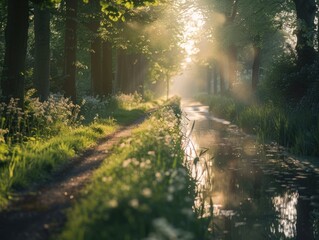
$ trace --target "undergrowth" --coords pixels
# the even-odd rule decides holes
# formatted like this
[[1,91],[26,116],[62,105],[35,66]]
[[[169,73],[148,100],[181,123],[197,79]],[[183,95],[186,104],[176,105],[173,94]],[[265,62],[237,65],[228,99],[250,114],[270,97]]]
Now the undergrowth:
[[41,102],[36,98],[32,97],[32,91],[27,94],[25,108],[24,112],[17,104],[17,100],[13,99],[7,104],[3,103],[0,104],[0,117],[1,121],[0,130],[0,208],[5,208],[14,190],[30,187],[33,183],[38,183],[51,177],[52,173],[59,168],[78,153],[92,146],[100,138],[115,131],[119,125],[128,124],[145,112],[151,106],[146,106],[138,95],[126,95],[122,94],[103,99],[89,97],[85,97],[80,105],[72,103],[69,99],[58,95],[52,95],[46,102]]
[[191,177],[189,171],[183,164],[184,153],[181,146],[182,136],[179,125],[180,121],[180,112],[176,104],[174,108],[164,108],[156,112],[134,132],[131,138],[125,140],[114,150],[114,154],[105,160],[101,168],[94,174],[92,182],[86,188],[83,193],[83,198],[68,212],[67,223],[59,239],[78,239],[121,239],[146,239],[150,240],[161,239],[205,239],[206,225],[203,224],[204,219],[198,219],[196,215],[192,210],[195,196],[195,182]]
[[241,101],[230,96],[207,96],[201,95],[197,99],[210,106],[210,111],[211,111],[218,116],[229,119],[237,124],[247,132],[256,134],[262,142],[269,141],[275,141],[282,145],[288,147],[290,151],[296,154],[319,156],[319,117],[317,111],[310,111],[309,104],[301,106],[301,104],[292,107],[288,105],[285,107],[278,106],[269,101],[265,103],[253,103],[249,104],[240,102]]

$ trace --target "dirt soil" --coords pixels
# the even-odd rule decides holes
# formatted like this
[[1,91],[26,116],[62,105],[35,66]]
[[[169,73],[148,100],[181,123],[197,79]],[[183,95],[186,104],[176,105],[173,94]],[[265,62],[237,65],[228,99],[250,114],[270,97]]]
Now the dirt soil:
[[60,231],[66,220],[65,211],[80,197],[82,188],[90,181],[92,174],[111,153],[112,147],[119,143],[121,139],[130,137],[132,129],[136,128],[145,119],[145,115],[128,126],[121,128],[113,134],[107,136],[103,139],[94,147],[84,152],[79,156],[71,160],[68,165],[56,173],[50,182],[36,187],[32,190],[17,193],[17,200],[13,201],[6,211],[0,213],[0,238],[3,240],[37,240],[48,239]]

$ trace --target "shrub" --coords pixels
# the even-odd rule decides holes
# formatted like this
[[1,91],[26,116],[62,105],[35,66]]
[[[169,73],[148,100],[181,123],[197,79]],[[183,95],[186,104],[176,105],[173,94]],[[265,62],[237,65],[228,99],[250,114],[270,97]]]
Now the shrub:
[[0,116],[1,122],[0,129],[1,131],[0,136],[4,139],[7,144],[20,143],[36,137],[46,138],[59,133],[63,127],[75,127],[81,124],[82,118],[80,114],[80,106],[74,103],[69,99],[62,96],[55,95],[51,95],[48,100],[44,102],[40,102],[38,98],[33,98],[32,95],[33,91],[30,91],[26,96],[26,102],[24,112],[18,105],[18,99],[11,99],[9,103],[0,103]]
[[261,102],[272,102],[276,105],[286,105],[289,91],[290,79],[290,74],[296,72],[296,65],[293,58],[291,56],[283,55],[276,60],[265,74],[265,78],[261,81],[257,90],[257,95]]

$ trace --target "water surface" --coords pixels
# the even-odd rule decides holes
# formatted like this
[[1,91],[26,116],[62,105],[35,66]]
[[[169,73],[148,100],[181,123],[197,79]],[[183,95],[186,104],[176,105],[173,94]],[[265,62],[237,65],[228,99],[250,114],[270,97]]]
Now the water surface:
[[186,151],[189,157],[189,161],[197,162],[196,167],[193,167],[193,175],[198,181],[198,187],[201,191],[196,202],[197,208],[203,208],[203,215],[213,218],[210,230],[215,234],[215,239],[250,240],[279,239],[283,240],[294,239],[310,240],[319,238],[319,167],[314,164],[318,159],[311,160],[307,159],[301,160],[288,154],[285,149],[273,143],[265,145],[258,144],[255,137],[244,133],[236,126],[225,120],[217,118],[208,112],[208,107],[197,102],[185,100],[182,104],[188,126],[185,132],[190,135],[186,145]]

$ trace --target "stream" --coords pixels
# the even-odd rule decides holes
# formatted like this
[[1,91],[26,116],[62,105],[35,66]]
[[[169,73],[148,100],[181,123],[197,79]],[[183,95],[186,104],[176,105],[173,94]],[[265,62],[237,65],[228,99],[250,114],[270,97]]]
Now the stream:
[[189,137],[185,144],[185,149],[188,162],[192,162],[192,173],[197,182],[198,194],[195,204],[196,208],[201,210],[203,217],[208,217],[212,219],[209,229],[216,239],[235,240],[262,240],[266,239],[279,240],[295,239],[308,240],[319,240],[319,159],[300,159],[287,153],[284,148],[272,143],[260,145],[255,137],[244,133],[236,126],[225,120],[214,117],[209,111],[208,107],[191,100],[184,100],[181,105],[185,115],[184,121],[188,123],[184,131]]

